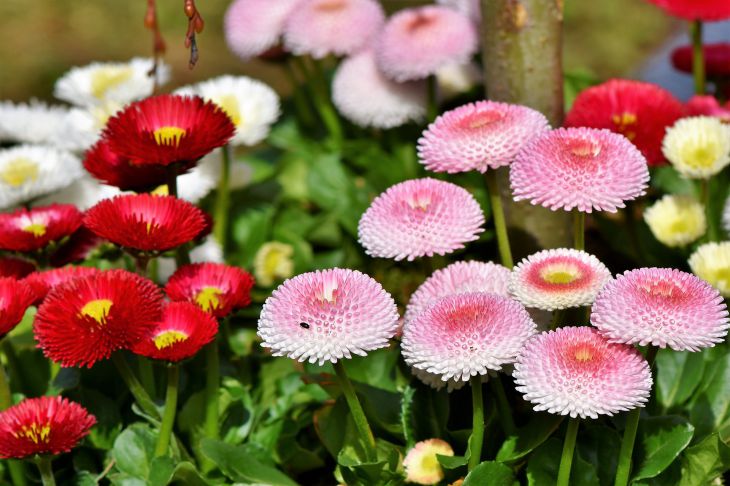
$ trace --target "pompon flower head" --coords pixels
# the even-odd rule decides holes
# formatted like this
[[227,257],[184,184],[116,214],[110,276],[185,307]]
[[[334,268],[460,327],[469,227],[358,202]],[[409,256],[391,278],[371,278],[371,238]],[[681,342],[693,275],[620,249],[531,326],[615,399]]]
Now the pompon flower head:
[[445,297],[426,309],[404,326],[401,347],[406,363],[415,368],[439,375],[444,382],[449,380],[468,381],[472,376],[485,375],[489,370],[498,371],[505,365],[513,363],[526,340],[535,333],[536,325],[522,304],[506,297],[488,293],[468,293]]
[[663,153],[681,175],[690,178],[707,179],[718,173],[725,167],[730,164],[730,125],[723,124],[720,119],[706,116],[682,118],[667,130],[663,143]]
[[162,293],[154,283],[135,274],[122,270],[111,270],[84,277],[76,278],[56,286],[47,296],[36,314],[34,324],[34,335],[45,356],[63,366],[92,366],[97,362],[107,358],[116,350],[129,349],[150,332],[161,317]]
[[0,214],[0,250],[20,252],[33,252],[43,249],[51,243],[59,241],[71,235],[81,226],[83,215],[72,205],[53,204],[49,206],[30,209],[21,208],[11,213]]
[[279,98],[275,91],[265,83],[245,76],[235,76],[225,75],[179,90],[175,93],[186,95],[197,95],[218,105],[229,117],[235,126],[236,132],[229,142],[232,145],[254,145],[262,141],[268,136],[271,126],[280,115]]
[[152,330],[133,347],[134,353],[154,359],[172,362],[178,362],[192,357],[206,345],[214,339],[218,331],[218,322],[214,316],[202,310],[199,306],[186,302],[171,302],[164,307],[162,318]]
[[586,327],[566,327],[538,335],[528,341],[517,360],[513,374],[517,388],[528,402],[533,402],[535,411],[547,411],[554,414],[585,418],[596,418],[600,415],[609,415],[643,406],[648,400],[653,382],[649,365],[637,350],[628,345],[611,343],[594,328]]
[[509,283],[511,271],[505,267],[491,262],[462,261],[453,263],[444,268],[437,270],[425,281],[420,285],[412,295],[407,307],[404,319],[406,324],[412,321],[422,312],[442,298],[448,296],[466,293],[481,292],[492,293],[509,298]]
[[22,145],[0,151],[0,208],[7,208],[17,205],[26,203],[36,198],[52,193],[69,185],[76,179],[82,175],[81,161],[70,153],[43,146]]
[[245,61],[262,54],[278,45],[288,16],[299,0],[278,0],[274,2],[270,0],[234,0],[226,11],[224,19],[224,35],[230,50],[240,58]]
[[111,149],[120,156],[130,159],[133,163],[165,165],[180,164],[188,166],[216,148],[225,145],[235,133],[235,126],[224,110],[212,102],[196,97],[169,95],[158,95],[129,105],[109,120],[103,133],[103,137],[108,139]]
[[36,270],[36,266],[29,261],[22,259],[13,257],[9,257],[0,257],[0,277],[10,277],[19,280],[27,276]]
[[445,478],[445,474],[438,460],[437,455],[446,456],[453,456],[454,452],[451,446],[446,442],[440,439],[429,439],[423,441],[417,442],[407,453],[403,461],[407,481],[411,483],[426,485],[435,485]]
[[[155,81],[149,74],[154,65],[154,59],[134,58],[127,62],[94,63],[81,67],[75,67],[58,79],[54,89],[54,95],[58,98],[77,106],[90,107],[110,102],[114,102],[121,105],[150,96],[153,92]],[[157,85],[168,82],[170,70],[168,66],[163,63],[158,63],[157,72]]]
[[373,50],[366,49],[342,61],[335,72],[332,84],[332,100],[338,111],[346,118],[358,126],[388,129],[403,125],[409,122],[422,120],[426,113],[426,84],[421,81],[398,83],[385,77],[376,64]]
[[448,7],[436,5],[429,5],[420,7],[402,9],[390,18],[374,43],[377,61],[380,68],[389,78],[399,81],[423,79],[436,72],[440,67],[453,63],[466,63],[476,51],[478,46],[478,37],[475,25],[464,15]]
[[686,115],[691,117],[698,116],[709,116],[718,118],[724,123],[730,123],[730,104],[721,105],[715,97],[710,95],[695,95],[686,102],[685,107]]
[[33,304],[34,298],[34,294],[30,286],[23,282],[11,277],[0,277],[0,340],[20,323],[23,318],[28,307]]
[[367,275],[355,270],[336,268],[302,274],[286,281],[276,289],[264,304],[258,323],[258,334],[263,340],[262,346],[270,349],[275,356],[287,356],[298,361],[323,364],[351,358],[353,354],[363,356],[369,351],[385,347],[398,329],[398,314],[395,302],[379,283]]
[[639,149],[646,158],[650,166],[661,165],[665,162],[661,147],[666,128],[671,125],[684,114],[682,104],[668,91],[652,83],[623,79],[612,79],[599,85],[591,87],[579,93],[566,117],[565,127],[587,127],[601,129],[607,129],[625,136]]
[[689,259],[689,265],[693,273],[713,286],[725,297],[730,297],[730,242],[726,241],[719,243],[712,242],[704,244],[698,247]]
[[275,241],[271,241],[262,245],[257,252],[254,258],[253,267],[257,285],[268,287],[272,285],[278,280],[289,278],[294,274],[294,249],[291,245]]
[[[723,77],[730,76],[730,42],[720,42],[722,43],[704,44],[703,49],[705,68],[705,72],[708,78]],[[677,70],[692,74],[692,53],[693,47],[690,45],[684,45],[672,50],[671,59],[673,65]]]
[[28,398],[0,413],[0,459],[23,459],[38,455],[55,455],[70,452],[85,437],[96,423],[96,418],[80,405],[60,396],[45,396],[36,398]]
[[680,247],[685,246],[695,241],[705,234],[707,225],[704,206],[693,197],[684,195],[666,195],[644,211],[644,219],[656,239],[665,245],[671,247]]
[[286,49],[297,55],[309,55],[316,59],[324,58],[328,55],[346,56],[356,52],[370,43],[385,22],[385,14],[379,2],[375,0],[301,0],[292,10],[285,24],[283,40]]
[[480,101],[464,105],[440,115],[424,132],[418,143],[418,155],[421,162],[430,171],[454,173],[475,170],[483,173],[487,170],[509,165],[523,147],[538,135],[549,129],[548,120],[539,112],[524,106],[491,101]]
[[720,293],[709,284],[692,274],[669,268],[642,268],[625,272],[607,284],[598,295],[591,311],[591,323],[611,342],[627,344],[652,345],[662,348],[669,347],[678,351],[698,351],[702,348],[711,347],[723,340],[730,327],[727,308]]
[[87,277],[99,273],[99,269],[92,267],[69,266],[59,268],[34,272],[24,279],[24,282],[32,289],[36,303],[40,303],[54,287],[61,284],[77,278]]
[[664,10],[671,15],[688,20],[716,21],[730,18],[730,4],[725,0],[648,0]]
[[141,165],[132,163],[128,158],[122,157],[112,150],[108,140],[103,139],[98,142],[86,153],[83,165],[88,172],[101,183],[119,188],[123,191],[133,191],[137,192],[151,190],[164,183],[168,177],[164,166],[148,164]]
[[404,181],[391,187],[375,199],[359,221],[359,241],[369,256],[412,261],[421,256],[445,255],[463,247],[465,243],[475,240],[483,230],[484,216],[478,203],[468,191],[454,184],[429,178]]
[[591,305],[600,289],[610,280],[611,274],[607,267],[594,256],[583,251],[572,249],[551,249],[541,251],[525,258],[516,266],[511,275],[509,287],[513,296],[527,307],[543,309],[549,311]]
[[84,225],[98,236],[124,248],[147,252],[161,252],[169,250],[195,239],[206,228],[206,220],[203,212],[191,203],[171,196],[157,196],[149,194],[139,194],[137,195],[122,195],[102,201],[87,211],[84,220]]
[[50,105],[33,99],[30,103],[24,103],[0,102],[0,141],[9,141],[18,143],[41,144],[55,145],[60,142],[59,138],[64,131],[64,124],[69,111],[67,107]]
[[250,303],[250,292],[255,282],[250,274],[239,268],[218,263],[199,263],[181,266],[170,278],[164,290],[172,301],[187,301],[198,305],[203,310],[212,314],[217,317],[224,317],[236,309],[244,307]]
[[560,128],[540,135],[523,149],[511,166],[510,179],[515,200],[527,200],[534,205],[539,205],[555,210],[560,209],[568,211],[574,209],[589,213],[594,210],[613,212],[625,206],[625,201],[634,199],[644,194],[649,180],[649,174],[646,160],[639,150],[624,136],[602,129],[580,128]]

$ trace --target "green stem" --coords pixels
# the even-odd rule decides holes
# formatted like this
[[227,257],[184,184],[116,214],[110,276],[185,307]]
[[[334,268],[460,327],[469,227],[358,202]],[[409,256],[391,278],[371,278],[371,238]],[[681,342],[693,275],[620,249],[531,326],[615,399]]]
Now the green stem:
[[165,406],[155,451],[155,457],[159,457],[167,455],[176,415],[178,398],[179,370],[178,364],[170,364],[168,367],[167,389],[166,393]]
[[348,404],[354,422],[361,439],[364,450],[368,461],[372,462],[376,460],[377,456],[375,439],[352,383],[346,373],[344,366],[341,360],[333,364],[335,370],[338,382]]
[[177,184],[178,170],[177,164],[171,164],[167,166],[167,179],[166,183],[168,190],[168,194],[171,196],[178,197],[178,188]]
[[482,391],[482,385],[481,376],[478,375],[471,378],[470,383],[472,394],[472,400],[473,418],[472,433],[469,442],[470,455],[468,465],[468,470],[471,471],[481,462],[481,456],[485,430],[484,413],[484,403]]
[[512,269],[514,265],[509,240],[503,207],[498,185],[496,171],[490,169],[485,172],[484,176],[489,195],[490,202],[495,228],[500,256],[502,264],[509,269]]
[[137,360],[141,383],[151,398],[156,395],[156,389],[153,365],[150,360],[139,355]]
[[338,116],[330,99],[328,88],[328,84],[322,67],[318,60],[312,58],[313,76],[314,77],[310,78],[315,104],[332,138],[337,142],[343,141],[343,130]]
[[578,250],[585,250],[585,213],[576,209],[574,212],[573,231],[574,229],[574,248]]
[[206,347],[205,355],[206,359],[206,371],[205,404],[206,402],[204,427],[205,437],[213,439],[217,439],[219,435],[219,405],[218,400],[220,381],[220,359],[217,339],[215,340]]
[[614,485],[617,486],[626,486],[629,481],[633,451],[640,416],[641,412],[641,408],[635,408],[627,414],[626,426],[624,432],[619,454],[618,463]]
[[312,126],[314,123],[307,101],[300,88],[300,83],[298,79],[291,60],[284,63],[287,76],[291,85],[292,94],[297,114],[305,126]]
[[554,311],[553,310],[553,314],[549,330],[555,330],[565,319],[566,313],[566,309],[558,309]]
[[156,419],[160,419],[159,411],[151,398],[132,371],[123,355],[117,352],[112,355],[112,360],[125,383],[135,399],[137,403],[146,414]]
[[[0,352],[0,411],[7,409],[13,405],[12,395],[5,367],[2,364],[2,355]],[[7,460],[10,477],[13,485],[20,486],[25,486],[27,483],[25,477],[25,467],[23,463],[13,460]],[[9,345],[9,341],[5,340],[4,345]]]
[[436,76],[432,74],[427,79],[427,122],[430,123],[434,121],[438,115],[437,86],[438,88]]
[[35,461],[40,473],[42,481],[43,486],[55,486],[56,484],[54,476],[52,469],[51,461],[50,457],[44,456],[36,456]]
[[506,436],[513,436],[516,432],[516,427],[512,416],[511,409],[499,374],[495,377],[489,379],[489,385],[496,397],[497,401],[497,406],[501,425]]
[[222,156],[222,161],[221,174],[217,192],[214,213],[214,219],[215,223],[214,230],[214,236],[225,252],[228,230],[228,225],[230,206],[230,188],[229,183],[231,167],[232,148],[229,144],[221,148]]
[[568,427],[566,433],[562,453],[557,482],[557,486],[568,486],[570,477],[575,447],[580,420],[579,418],[571,418],[568,423]]
[[711,179],[702,179],[700,182],[700,193],[701,201],[704,207],[707,227],[707,240],[710,242],[714,242],[719,240],[716,227],[711,209],[711,191],[710,189]]
[[703,24],[701,20],[695,20],[690,23],[690,32],[692,43],[692,49],[693,53],[692,60],[692,69],[693,73],[695,94],[702,95],[705,93],[705,82],[706,78],[705,71],[705,64],[703,46]]

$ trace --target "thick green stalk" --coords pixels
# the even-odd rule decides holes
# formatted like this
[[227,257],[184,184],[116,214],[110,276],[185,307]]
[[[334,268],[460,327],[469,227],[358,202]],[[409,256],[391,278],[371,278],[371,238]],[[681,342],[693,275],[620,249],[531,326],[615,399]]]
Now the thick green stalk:
[[500,422],[504,432],[508,436],[515,435],[516,431],[516,427],[512,416],[510,404],[507,399],[505,391],[501,380],[501,376],[497,375],[496,377],[489,379],[489,384],[497,400],[496,401]]
[[125,383],[135,399],[137,403],[146,414],[156,419],[161,419],[159,411],[151,398],[132,371],[123,355],[117,352],[112,355],[112,360]]
[[712,179],[703,179],[699,181],[700,185],[700,194],[701,202],[704,207],[707,227],[707,240],[710,242],[714,242],[719,240],[717,229],[711,208],[711,183]]
[[313,67],[312,71],[313,75],[308,80],[312,89],[311,89],[316,107],[333,139],[338,143],[342,141],[343,137],[343,131],[339,117],[330,99],[327,81],[322,66],[318,60],[313,59],[311,64]]
[[484,177],[488,191],[497,239],[498,247],[502,264],[509,269],[512,269],[514,265],[510,245],[505,216],[495,170],[490,169],[485,172]]
[[636,408],[627,413],[626,425],[620,449],[614,486],[624,486],[628,485],[631,468],[633,450],[641,412],[641,408]]
[[35,461],[40,473],[42,481],[43,486],[55,486],[56,484],[52,468],[51,462],[51,458],[47,456],[36,456]]
[[150,360],[142,356],[137,356],[137,361],[140,377],[140,381],[150,397],[156,397],[156,388],[153,365]]
[[377,456],[375,439],[352,383],[347,375],[341,360],[333,364],[335,370],[337,379],[349,407],[354,422],[361,439],[367,460],[371,462],[376,460]]
[[704,55],[703,46],[703,24],[701,20],[695,20],[690,23],[690,31],[692,43],[692,50],[693,54],[692,59],[692,69],[693,73],[695,94],[702,95],[705,93],[705,84],[706,80]]
[[[7,409],[13,405],[11,391],[5,368],[1,360],[2,356],[0,353],[0,411]],[[13,460],[8,460],[7,463],[12,484],[18,486],[25,486],[27,483],[25,477],[25,468],[23,463]]]
[[179,364],[170,364],[168,367],[167,387],[164,411],[155,450],[155,457],[159,457],[167,455],[174,425],[176,415],[178,398],[179,372]]
[[429,124],[434,121],[438,115],[438,107],[437,90],[438,86],[437,79],[435,75],[430,75],[427,79],[427,120]]
[[571,418],[568,423],[568,427],[566,432],[558,475],[557,486],[568,486],[572,467],[574,452],[580,420],[579,418]]
[[229,184],[231,168],[232,148],[229,144],[221,148],[222,160],[221,174],[218,186],[214,211],[214,235],[225,253],[228,231],[228,226],[230,207],[230,188]]
[[295,71],[291,60],[284,63],[285,67],[285,72],[289,80],[291,86],[293,99],[295,104],[295,108],[298,116],[304,125],[309,126],[313,125],[314,121],[307,101],[300,88],[300,84]]
[[550,325],[550,330],[554,330],[562,324],[564,324],[566,313],[566,309],[558,309],[553,312],[552,319]]
[[573,214],[574,220],[573,224],[574,238],[574,248],[578,250],[585,250],[585,213],[576,209]]
[[217,439],[219,435],[219,401],[218,403],[220,380],[220,361],[218,343],[216,339],[206,347],[205,353],[206,361],[205,412],[204,433],[207,438]]
[[470,382],[472,393],[473,421],[472,432],[469,443],[470,451],[468,466],[469,471],[473,470],[481,461],[481,456],[485,430],[484,413],[484,403],[482,391],[482,385],[481,376],[478,375],[471,378]]

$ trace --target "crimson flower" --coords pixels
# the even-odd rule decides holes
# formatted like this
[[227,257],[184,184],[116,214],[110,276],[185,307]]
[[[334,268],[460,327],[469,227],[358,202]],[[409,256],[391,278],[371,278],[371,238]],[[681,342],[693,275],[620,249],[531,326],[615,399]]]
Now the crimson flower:
[[[726,42],[721,43],[705,44],[703,47],[705,71],[708,78],[719,77],[730,76],[730,43]],[[671,56],[671,61],[673,65],[677,70],[688,73],[692,73],[692,59],[693,57],[691,45],[684,45],[673,50]]]
[[26,260],[12,257],[0,257],[0,277],[11,277],[17,279],[21,279],[33,272],[36,268],[34,264]]
[[27,309],[34,301],[34,294],[30,286],[23,282],[11,277],[2,277],[0,280],[0,340],[20,323]]
[[31,252],[41,250],[51,243],[59,241],[71,235],[82,225],[82,214],[75,206],[66,204],[53,204],[48,206],[29,209],[22,208],[10,213],[0,214],[0,250],[23,252]]
[[32,289],[36,304],[40,303],[53,288],[58,285],[76,278],[93,275],[99,272],[98,268],[90,267],[67,266],[60,268],[49,270],[33,272],[23,280]]
[[652,3],[665,10],[668,14],[688,20],[715,21],[730,18],[730,3],[726,0],[648,0]]
[[124,191],[146,192],[166,183],[166,171],[163,166],[148,164],[134,164],[127,158],[121,156],[111,149],[109,140],[102,139],[87,151],[83,164],[85,168],[91,175],[104,184],[117,187]]
[[247,272],[239,268],[217,263],[197,263],[183,266],[176,271],[170,278],[165,288],[165,292],[172,301],[186,301],[196,304],[205,311],[217,317],[224,317],[231,313],[234,309],[244,307],[250,303],[250,292],[254,283],[253,277]]

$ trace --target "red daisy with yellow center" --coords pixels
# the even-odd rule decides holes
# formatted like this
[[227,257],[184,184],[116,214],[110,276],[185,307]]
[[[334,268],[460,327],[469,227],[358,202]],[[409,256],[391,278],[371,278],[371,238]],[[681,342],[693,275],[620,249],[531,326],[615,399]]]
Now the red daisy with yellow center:
[[100,271],[96,268],[92,267],[84,267],[69,266],[65,267],[42,271],[34,272],[25,278],[24,282],[32,289],[36,303],[40,303],[53,288],[58,285],[67,282],[76,278],[85,277],[96,274]]
[[2,277],[0,280],[0,340],[14,328],[19,324],[29,306],[33,303],[35,295],[30,286],[23,282],[11,277]]
[[0,214],[0,250],[23,252],[33,252],[43,249],[51,243],[60,241],[74,233],[81,226],[83,215],[75,206],[66,204],[53,204],[49,206],[30,209],[22,208],[10,213]]
[[86,154],[83,164],[86,170],[94,177],[102,183],[119,188],[124,191],[146,192],[166,183],[167,174],[164,166],[148,164],[134,164],[128,158],[121,156],[112,150],[109,140],[102,139],[93,146]]

